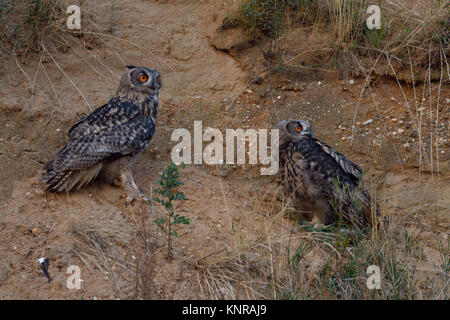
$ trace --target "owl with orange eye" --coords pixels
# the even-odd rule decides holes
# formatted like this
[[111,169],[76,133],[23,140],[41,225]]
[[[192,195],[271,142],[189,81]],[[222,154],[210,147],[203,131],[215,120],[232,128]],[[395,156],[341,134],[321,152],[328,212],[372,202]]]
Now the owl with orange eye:
[[146,149],[155,132],[159,101],[158,97],[161,86],[161,79],[157,70],[144,67],[127,66],[127,70],[122,75],[116,94],[105,104],[83,117],[68,130],[68,141],[57,153],[54,159],[48,162],[44,167],[43,180],[48,191],[55,192],[66,192],[83,187],[98,177],[110,183],[122,185],[127,192],[127,202],[145,198],[140,192],[133,177],[132,168],[137,156]]
[[328,145],[314,138],[308,121],[291,119],[278,122],[279,136],[279,176],[285,188],[287,195],[293,200],[302,217],[312,221],[313,225],[325,225],[340,222],[362,229],[371,225],[377,220],[378,212],[362,180],[363,174],[361,167],[351,161],[344,155],[338,152]]

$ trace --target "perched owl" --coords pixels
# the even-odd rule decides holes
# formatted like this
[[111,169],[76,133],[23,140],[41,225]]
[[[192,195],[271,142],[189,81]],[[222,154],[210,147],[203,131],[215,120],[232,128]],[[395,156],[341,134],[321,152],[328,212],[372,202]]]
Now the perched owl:
[[362,177],[362,169],[342,154],[336,151],[328,145],[312,137],[310,125],[307,121],[291,119],[278,122],[279,135],[279,154],[280,160],[279,167],[280,177],[284,184],[287,191],[307,218],[312,219],[313,224],[329,224],[335,222],[339,217],[346,223],[353,223],[360,228],[371,224],[371,201],[370,196],[363,184]]
[[48,190],[54,192],[69,191],[73,189],[78,189],[92,181],[98,176],[103,176],[110,182],[120,181],[128,193],[127,201],[131,201],[141,195],[132,175],[132,167],[138,154],[142,152],[148,145],[155,131],[155,125],[158,109],[158,95],[161,85],[161,79],[158,71],[144,67],[127,66],[128,70],[122,75],[116,94],[109,102],[82,118],[69,129],[68,134],[69,140],[56,155],[55,159],[47,163],[44,168],[43,180]]

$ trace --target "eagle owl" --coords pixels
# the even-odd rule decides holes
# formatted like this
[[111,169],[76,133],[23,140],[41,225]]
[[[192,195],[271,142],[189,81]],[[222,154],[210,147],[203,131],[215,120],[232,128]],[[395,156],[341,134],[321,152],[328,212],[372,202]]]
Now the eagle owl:
[[346,223],[353,223],[360,228],[371,224],[371,201],[370,196],[363,184],[362,177],[362,169],[342,154],[336,151],[328,145],[314,138],[308,121],[291,119],[278,122],[279,135],[280,177],[284,184],[286,191],[292,196],[306,218],[312,219],[312,223],[325,225],[335,222],[339,217]]
[[56,155],[54,159],[46,164],[44,168],[43,180],[48,190],[54,192],[70,191],[86,185],[97,177],[102,176],[110,182],[120,182],[128,193],[127,201],[131,201],[141,195],[132,175],[132,167],[138,154],[142,152],[148,145],[155,131],[155,125],[158,109],[158,96],[161,85],[161,79],[157,70],[144,67],[127,66],[128,70],[122,75],[116,94],[110,101],[79,120],[68,131],[68,141]]

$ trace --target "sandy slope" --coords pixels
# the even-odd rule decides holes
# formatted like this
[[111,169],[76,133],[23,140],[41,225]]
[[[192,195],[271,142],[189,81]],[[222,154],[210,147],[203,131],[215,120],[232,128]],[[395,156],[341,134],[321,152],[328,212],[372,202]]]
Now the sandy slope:
[[[38,70],[39,56],[21,68],[34,80],[36,94],[13,60],[8,62],[6,71],[0,76],[0,253],[0,298],[17,299],[57,299],[126,298],[135,296],[136,265],[143,256],[142,221],[149,222],[150,209],[144,205],[125,206],[121,189],[96,183],[76,193],[57,195],[43,193],[38,183],[40,169],[64,142],[66,132],[73,122],[88,111],[103,103],[113,94],[124,63],[156,67],[162,75],[163,84],[157,134],[136,165],[135,174],[138,184],[149,193],[169,159],[171,147],[170,136],[172,129],[179,127],[191,128],[193,120],[203,120],[205,124],[222,128],[265,128],[284,118],[301,117],[312,121],[317,136],[333,145],[370,171],[371,189],[376,191],[381,204],[396,214],[412,212],[437,235],[446,237],[448,233],[448,153],[442,153],[440,178],[422,172],[421,187],[417,188],[417,170],[414,166],[415,149],[404,146],[413,133],[407,126],[407,113],[399,107],[402,96],[395,83],[381,80],[375,89],[376,99],[382,108],[381,112],[371,105],[372,97],[365,94],[357,114],[357,138],[351,143],[346,139],[350,134],[356,104],[363,84],[361,78],[352,85],[340,80],[321,83],[299,79],[296,83],[302,90],[293,90],[280,80],[274,96],[261,97],[258,87],[245,91],[249,58],[256,64],[264,64],[263,60],[251,52],[240,60],[216,48],[210,42],[219,23],[227,11],[211,2],[199,4],[195,1],[165,4],[151,1],[126,1],[119,9],[125,11],[106,46],[89,49],[79,48],[82,58],[72,49],[54,56],[64,73],[46,56],[43,67]],[[179,228],[180,238],[175,241],[175,252],[173,261],[165,260],[165,243],[162,235],[153,229],[154,255],[149,269],[152,275],[150,298],[208,298],[207,290],[199,285],[198,277],[206,272],[201,260],[237,247],[236,234],[248,242],[256,241],[265,231],[269,218],[260,213],[275,214],[279,208],[278,186],[272,177],[261,178],[256,167],[221,169],[189,166],[182,171],[183,189],[188,200],[177,206],[178,212],[192,219],[191,225]],[[66,286],[68,265],[81,266],[82,290],[69,290]],[[52,283],[48,284],[38,268],[37,259],[42,256],[50,258]],[[399,126],[393,119],[404,119],[405,134],[387,137],[385,133],[395,131]],[[252,294],[240,287],[234,294],[240,298],[253,298]],[[435,217],[428,216],[433,203],[438,205]],[[67,79],[66,74],[72,79],[84,96]],[[435,249],[429,248],[431,257],[439,255]],[[153,207],[153,215],[161,214],[161,210]],[[360,124],[370,119],[374,122],[365,126]],[[52,80],[52,85],[47,80],[44,68]],[[434,235],[430,233],[423,236],[423,241]],[[315,263],[321,264],[320,259],[310,258]],[[239,96],[234,107],[229,104]]]

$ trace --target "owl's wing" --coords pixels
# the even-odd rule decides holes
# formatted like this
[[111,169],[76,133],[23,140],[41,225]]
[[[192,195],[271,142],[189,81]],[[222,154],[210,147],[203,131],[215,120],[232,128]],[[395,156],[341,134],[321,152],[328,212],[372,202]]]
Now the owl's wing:
[[112,99],[106,104],[96,109],[82,118],[71,127],[68,132],[69,139],[80,139],[81,137],[101,132],[103,130],[125,123],[139,114],[138,107],[134,103],[127,101],[123,101],[116,97]]
[[[152,119],[144,116],[137,116],[125,122],[120,122],[115,125],[113,121],[106,119],[102,121],[93,122],[93,126],[86,127],[88,132],[81,136],[75,135],[72,133],[71,138],[65,146],[60,150],[51,164],[53,170],[58,172],[68,170],[80,170],[89,168],[104,160],[113,157],[127,155],[134,155],[144,150],[151,139],[155,130],[155,125]],[[84,127],[86,122],[82,122],[74,129]],[[110,122],[110,127],[105,124]]]
[[[348,174],[355,185],[355,192],[354,194],[357,198],[363,204],[361,210],[362,217],[362,221],[365,221],[367,223],[371,221],[371,198],[369,193],[364,185],[362,180],[363,174],[361,167],[351,161],[344,155],[340,153],[335,150],[330,146],[318,140],[314,139],[315,143],[320,146],[323,151],[330,155],[341,168]],[[378,209],[375,209],[376,214],[379,215]],[[339,198],[339,195],[335,194],[335,198]],[[337,190],[332,190],[335,192]]]
[[340,153],[327,144],[315,139],[312,140],[326,153],[332,157],[335,161],[346,173],[350,175],[353,181],[357,184],[361,181],[363,174],[361,167],[351,161],[344,155]]

